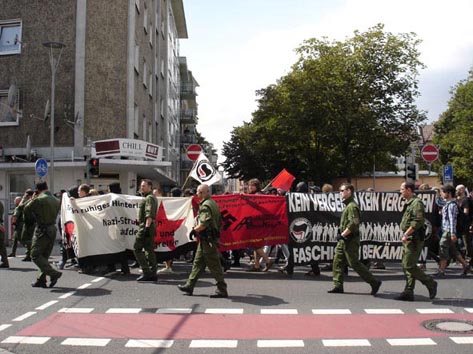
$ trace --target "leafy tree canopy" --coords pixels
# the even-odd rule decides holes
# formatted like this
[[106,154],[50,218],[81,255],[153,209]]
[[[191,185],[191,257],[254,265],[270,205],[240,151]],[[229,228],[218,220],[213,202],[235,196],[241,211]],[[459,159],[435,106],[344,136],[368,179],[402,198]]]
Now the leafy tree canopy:
[[[473,123],[473,69],[470,70],[468,78],[459,82],[451,91],[451,98],[448,104],[448,108],[434,125],[435,133],[434,138],[434,142],[440,146],[440,160],[443,165],[449,164],[453,166],[455,183],[463,183],[469,185],[473,185],[473,162],[472,158],[473,154]],[[438,164],[438,173],[442,173],[440,164]]]
[[338,176],[350,177],[371,170],[374,159],[378,168],[394,168],[392,157],[404,153],[415,134],[415,127],[426,118],[413,103],[418,94],[418,70],[424,66],[419,60],[418,46],[420,42],[413,33],[395,35],[384,31],[384,26],[379,24],[363,33],[355,31],[353,36],[343,41],[330,41],[326,38],[306,40],[296,51],[299,58],[287,75],[279,79],[276,84],[257,91],[258,106],[250,122],[234,129],[230,141],[224,143],[223,153],[226,158],[224,165],[226,172],[235,177],[245,179],[256,177],[267,180],[272,178],[284,167],[300,179],[312,180],[319,184]]

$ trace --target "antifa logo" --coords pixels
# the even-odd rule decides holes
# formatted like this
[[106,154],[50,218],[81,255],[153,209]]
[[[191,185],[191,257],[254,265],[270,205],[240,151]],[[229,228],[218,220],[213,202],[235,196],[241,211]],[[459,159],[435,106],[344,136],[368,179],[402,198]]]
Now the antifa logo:
[[305,218],[298,218],[294,220],[293,220],[289,228],[290,234],[293,240],[297,243],[303,243],[309,238],[311,234],[312,226],[310,222]]
[[201,181],[206,182],[213,178],[214,177],[216,173],[215,169],[211,166],[209,162],[203,160],[198,163],[196,170],[199,177]]
[[225,230],[229,229],[232,224],[237,220],[233,215],[228,212],[228,210],[221,211],[222,223],[223,224],[222,229]]

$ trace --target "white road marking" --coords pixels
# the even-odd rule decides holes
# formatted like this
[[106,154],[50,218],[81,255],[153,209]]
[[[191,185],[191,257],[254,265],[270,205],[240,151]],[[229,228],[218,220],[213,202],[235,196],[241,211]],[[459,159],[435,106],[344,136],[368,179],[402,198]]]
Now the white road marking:
[[103,347],[107,345],[111,340],[112,339],[100,338],[68,338],[61,342],[61,345],[80,346],[96,346]]
[[36,312],[30,311],[32,312],[28,312],[12,320],[13,321],[23,321],[23,320],[32,316],[36,314],[38,312]]
[[54,301],[51,301],[40,306],[35,308],[37,310],[43,310],[59,302],[56,300],[52,300]]
[[421,314],[449,314],[454,313],[453,311],[447,308],[428,308],[426,309],[417,309],[417,313],[418,312]]
[[473,313],[473,308],[465,308],[465,311],[469,313]]
[[261,314],[298,314],[298,310],[296,309],[261,309]]
[[189,346],[191,348],[236,348],[238,344],[238,340],[192,340]]
[[365,312],[368,314],[404,314],[404,312],[400,309],[365,309]]
[[240,308],[209,308],[205,310],[205,313],[210,314],[242,314],[244,313],[244,309]]
[[10,327],[12,325],[10,324],[3,324],[1,325],[0,326],[0,331],[6,330],[5,329]]
[[387,341],[390,345],[395,346],[414,346],[433,345],[437,345],[436,341],[435,343],[431,338],[401,338],[399,339],[387,339]]
[[322,340],[323,345],[326,347],[348,347],[357,346],[355,347],[364,346],[371,346],[370,342],[366,339],[339,339],[337,340]]
[[163,314],[188,314],[192,313],[192,308],[161,308],[156,311],[156,313]]
[[43,344],[47,342],[51,337],[35,337],[15,336],[10,336],[1,342],[1,343],[12,344]]
[[450,337],[451,340],[457,344],[473,344],[473,337]]
[[104,277],[99,277],[91,281],[92,282],[94,283],[99,282],[105,279]]
[[65,313],[90,313],[95,309],[93,308],[61,308],[63,309],[58,310],[58,312]]
[[350,314],[352,313],[351,310],[347,309],[312,309],[312,313],[316,315],[324,315],[328,314],[332,315],[341,314]]
[[142,309],[140,308],[111,308],[107,310],[106,313],[116,313],[121,314],[140,313]]
[[257,347],[262,348],[280,348],[299,347],[304,347],[304,341],[302,340],[258,340],[257,343]]
[[87,288],[91,286],[93,284],[89,283],[86,283],[77,288],[78,290]]
[[137,340],[135,339],[131,339],[126,343],[125,347],[138,348],[169,348],[174,344],[174,340],[142,340],[144,339]]
[[75,294],[77,292],[73,291],[71,292],[69,292],[63,295],[58,297],[60,299],[65,299]]

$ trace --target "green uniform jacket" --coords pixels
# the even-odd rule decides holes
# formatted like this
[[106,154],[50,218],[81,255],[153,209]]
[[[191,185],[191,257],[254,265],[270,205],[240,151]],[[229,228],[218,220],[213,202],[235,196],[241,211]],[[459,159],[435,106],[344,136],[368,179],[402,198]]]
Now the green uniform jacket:
[[405,231],[411,227],[416,230],[418,230],[424,226],[425,219],[424,216],[424,204],[420,199],[415,196],[413,196],[410,200],[405,203],[404,212],[400,226],[402,231],[406,232]]
[[219,208],[216,202],[212,198],[207,198],[200,202],[198,215],[197,218],[198,224],[202,224],[205,228],[208,237],[213,239],[218,240],[220,236],[221,224],[221,216]]
[[155,196],[150,192],[151,193],[146,194],[144,199],[141,203],[139,207],[139,212],[138,216],[140,224],[140,226],[144,227],[147,218],[150,217],[152,218],[153,222],[155,222],[157,211],[157,200]]
[[42,193],[36,198],[32,200],[26,205],[24,210],[25,214],[25,218],[33,215],[38,225],[50,225],[55,224],[57,216],[59,212],[60,208],[60,204],[59,200],[55,197],[48,191]]
[[15,230],[15,231],[19,230],[18,231],[21,235],[21,231],[23,227],[24,221],[24,208],[26,204],[26,202],[21,202],[15,209],[13,215],[14,216],[16,217]]
[[351,232],[350,237],[355,237],[359,236],[360,212],[359,207],[352,196],[342,202],[345,204],[345,208],[343,211],[340,222],[340,232],[342,232],[348,228]]

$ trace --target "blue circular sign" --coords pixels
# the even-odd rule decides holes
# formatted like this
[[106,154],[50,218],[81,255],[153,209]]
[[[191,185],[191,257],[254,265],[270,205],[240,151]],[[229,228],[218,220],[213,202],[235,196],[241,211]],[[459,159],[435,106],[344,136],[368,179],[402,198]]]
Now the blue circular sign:
[[44,159],[38,159],[35,164],[35,169],[38,176],[42,178],[43,177],[48,173],[48,165],[46,160]]

